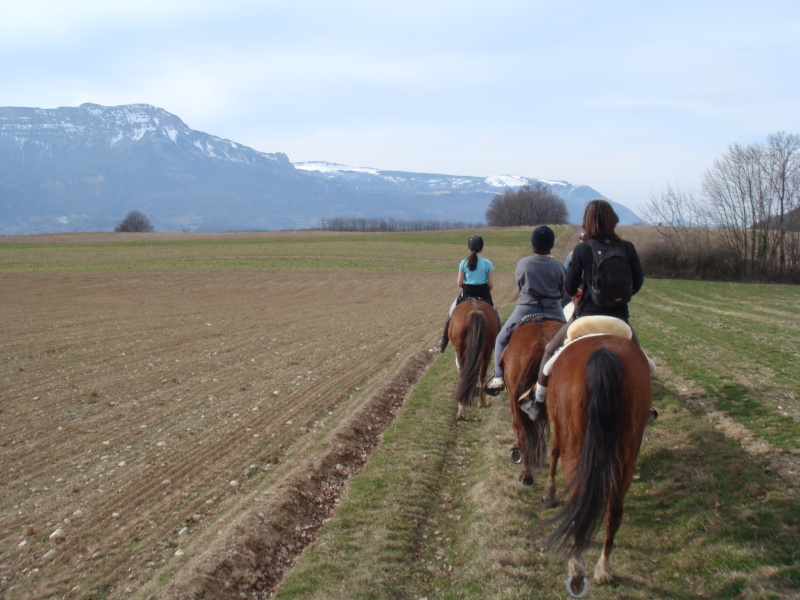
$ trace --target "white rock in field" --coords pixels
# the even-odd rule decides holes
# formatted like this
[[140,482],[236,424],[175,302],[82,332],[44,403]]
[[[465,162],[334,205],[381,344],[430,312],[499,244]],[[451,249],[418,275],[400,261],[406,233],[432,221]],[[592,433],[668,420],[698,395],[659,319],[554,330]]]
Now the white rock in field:
[[62,540],[66,538],[66,534],[64,530],[60,528],[58,528],[50,534],[49,539],[57,541]]
[[177,557],[183,556],[185,553],[185,551],[181,549],[177,549],[174,555]]
[[55,557],[56,553],[56,549],[52,549],[47,552],[47,553],[43,555],[42,559],[45,560],[51,560]]
[[78,509],[73,512],[73,517],[77,517],[78,518],[83,516],[83,511],[80,509]]

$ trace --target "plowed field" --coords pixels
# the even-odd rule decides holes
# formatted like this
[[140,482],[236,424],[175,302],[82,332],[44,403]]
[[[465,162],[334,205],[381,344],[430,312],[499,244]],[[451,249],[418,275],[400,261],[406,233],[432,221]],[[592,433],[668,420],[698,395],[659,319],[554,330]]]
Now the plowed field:
[[[2,240],[0,251],[0,488],[0,594],[5,598],[160,596],[165,588],[177,596],[209,594],[209,590],[268,590],[334,507],[346,475],[357,469],[413,383],[433,357],[447,307],[455,294],[456,263],[467,254],[460,232],[448,252],[413,241],[361,244],[366,237],[273,234],[258,236],[71,236]],[[505,249],[510,270],[525,246]]]

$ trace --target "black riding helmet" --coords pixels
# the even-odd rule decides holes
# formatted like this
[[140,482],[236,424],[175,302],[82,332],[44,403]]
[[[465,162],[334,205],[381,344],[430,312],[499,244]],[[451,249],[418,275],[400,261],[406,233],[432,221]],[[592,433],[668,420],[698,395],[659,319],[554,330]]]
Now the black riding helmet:
[[479,235],[474,235],[469,238],[468,242],[468,246],[471,251],[476,253],[482,251],[484,245],[483,238]]
[[541,254],[548,254],[553,248],[555,240],[554,231],[545,225],[541,225],[534,230],[531,237],[531,243],[535,251]]

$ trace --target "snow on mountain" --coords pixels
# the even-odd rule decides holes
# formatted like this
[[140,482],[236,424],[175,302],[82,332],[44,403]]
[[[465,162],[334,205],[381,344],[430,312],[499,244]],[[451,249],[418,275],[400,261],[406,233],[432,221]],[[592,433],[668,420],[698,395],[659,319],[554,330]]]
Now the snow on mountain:
[[365,173],[375,175],[379,175],[379,170],[367,167],[355,167],[322,161],[310,161],[306,162],[297,162],[292,164],[296,169],[304,171],[313,171],[323,173],[340,173],[344,172]]
[[514,175],[493,175],[485,179],[485,182],[492,187],[505,188],[512,188],[527,185],[531,183],[527,178]]

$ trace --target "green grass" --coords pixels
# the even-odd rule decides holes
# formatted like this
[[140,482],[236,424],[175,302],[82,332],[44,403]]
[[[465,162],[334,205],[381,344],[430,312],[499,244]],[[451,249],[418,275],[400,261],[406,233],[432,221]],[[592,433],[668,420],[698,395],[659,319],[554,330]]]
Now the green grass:
[[[149,271],[262,270],[276,271],[293,270],[311,271],[326,270],[344,271],[455,272],[459,261],[470,253],[466,247],[469,232],[436,232],[353,234],[315,234],[311,233],[282,236],[161,239],[150,236],[134,242],[122,237],[121,241],[47,242],[0,242],[0,273],[104,272]],[[493,261],[499,273],[512,272],[517,259],[530,248],[530,231],[526,228],[506,230],[481,230],[485,243],[485,255]]]
[[[425,374],[361,474],[353,478],[340,508],[277,591],[278,598],[535,598],[564,597],[565,557],[538,550],[541,522],[553,513],[540,507],[544,474],[540,474],[535,488],[526,488],[516,483],[517,469],[506,458],[511,439],[509,418],[503,395],[487,410],[473,409],[471,421],[457,424],[451,395],[456,380],[450,350]],[[638,476],[627,498],[626,511],[613,559],[618,579],[608,587],[592,587],[593,598],[781,598],[800,590],[799,543],[800,506],[794,489],[707,422],[695,406],[682,404],[669,387],[657,381],[654,402],[670,415],[650,428],[639,460]],[[600,552],[596,544],[586,556],[590,569]]]

